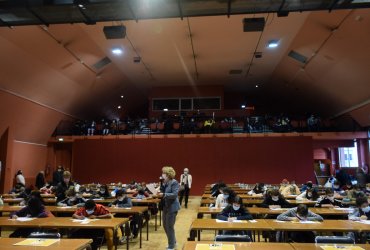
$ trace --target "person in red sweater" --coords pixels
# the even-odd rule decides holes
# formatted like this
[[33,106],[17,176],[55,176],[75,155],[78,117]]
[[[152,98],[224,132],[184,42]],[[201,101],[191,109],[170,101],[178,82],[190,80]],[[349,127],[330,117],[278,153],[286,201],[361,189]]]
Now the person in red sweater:
[[[86,219],[110,219],[114,217],[109,211],[109,210],[102,205],[96,203],[91,199],[86,201],[84,207],[79,208],[72,216],[75,219],[83,220]],[[100,242],[98,238],[103,236],[104,233],[107,242],[107,246],[109,250],[113,249],[114,246],[113,241],[113,229],[79,229],[72,234],[71,238],[84,238],[93,239],[93,243],[91,245],[92,250],[98,249]],[[120,230],[117,231],[117,237],[121,237],[122,235]]]

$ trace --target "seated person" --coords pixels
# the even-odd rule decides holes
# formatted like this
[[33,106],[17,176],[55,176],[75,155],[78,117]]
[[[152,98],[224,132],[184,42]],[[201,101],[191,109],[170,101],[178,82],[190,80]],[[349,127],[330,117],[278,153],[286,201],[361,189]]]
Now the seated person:
[[[370,208],[368,200],[366,196],[362,197],[358,197],[356,200],[356,207],[353,211],[353,212],[348,215],[348,219],[351,220],[357,221],[366,220],[370,220]],[[361,233],[352,233],[351,231],[350,236],[355,239],[356,243],[366,243],[366,239],[370,237],[370,233],[369,232]]]
[[267,194],[264,200],[261,205],[261,207],[272,208],[290,208],[291,206],[291,204],[280,194],[279,190],[275,189],[273,189]]
[[[222,212],[217,215],[217,219],[232,222],[235,220],[253,220],[253,217],[243,205],[242,199],[238,196],[235,196],[233,200],[232,199],[231,204],[228,204],[222,211]],[[224,233],[222,234],[227,234],[246,235],[246,234],[250,235],[250,233],[243,231],[239,231],[227,230],[222,232]]]
[[235,196],[235,197],[232,201],[232,203],[227,205],[222,211],[222,212],[217,215],[217,219],[231,222],[235,220],[252,220],[253,218],[252,216],[244,206],[242,200],[239,196]]
[[281,193],[284,197],[292,195],[299,195],[300,193],[300,191],[298,187],[295,183],[292,183],[288,185],[281,191]]
[[346,185],[342,186],[341,190],[342,189],[344,191],[349,191],[353,189],[354,188],[352,183],[349,179],[349,181],[347,181]]
[[287,179],[283,179],[280,185],[279,190],[280,194],[289,184],[289,181]]
[[211,189],[211,196],[214,197],[219,197],[217,196],[221,193],[221,189],[227,186],[226,185],[226,184],[221,181],[220,182],[213,185]]
[[222,189],[221,187],[221,193],[217,196],[215,204],[216,209],[217,208],[224,208],[234,199],[235,195],[234,191],[227,187],[223,187]]
[[101,185],[96,191],[94,195],[94,197],[99,198],[104,198],[104,199],[112,197],[111,196],[109,190],[108,191],[108,186],[106,185]]
[[82,195],[85,197],[92,197],[95,193],[95,192],[90,184],[87,184],[82,190]]
[[315,205],[315,207],[341,207],[343,206],[341,202],[340,201],[335,199],[334,196],[334,192],[332,189],[328,188],[325,191],[325,196],[318,199],[318,201]]
[[343,191],[340,186],[340,184],[338,180],[336,180],[333,182],[332,189],[333,190],[335,194],[341,195]]
[[250,195],[260,195],[262,196],[264,194],[265,190],[265,184],[263,183],[256,183],[255,187],[250,191],[247,193]]
[[137,199],[142,199],[149,198],[150,196],[150,194],[141,187],[139,187],[137,191],[134,193],[133,193],[132,197],[136,198]]
[[131,200],[126,194],[125,190],[118,190],[115,195],[116,199],[115,201],[110,204],[109,205],[109,206],[114,207],[118,207],[127,208],[132,207],[132,203]]
[[116,192],[120,190],[124,190],[123,184],[119,183],[118,183],[116,187],[115,187],[113,191],[111,191],[111,197],[116,197]]
[[[292,208],[285,212],[281,214],[277,217],[277,220],[286,221],[292,221],[296,222],[303,221],[323,221],[323,218],[321,216],[309,211],[307,205],[303,204],[299,204],[298,207]],[[290,237],[294,242],[307,243],[314,243],[315,241],[315,234],[312,232],[308,231],[301,231],[297,232],[290,232]]]
[[74,189],[70,189],[66,191],[66,198],[63,200],[58,202],[57,205],[58,206],[64,206],[62,207],[68,206],[72,206],[83,207],[85,202],[85,199],[80,196],[82,195],[78,195],[75,191]]
[[[12,219],[16,219],[19,217],[43,218],[49,217],[53,217],[53,215],[45,209],[45,207],[40,199],[35,197],[31,197],[28,201],[26,206],[18,211],[11,214],[10,216]],[[27,237],[33,232],[37,230],[37,228],[18,228],[20,229],[16,229],[13,233],[8,236],[11,237],[16,238],[19,237]]]
[[[355,201],[358,197],[365,196],[366,196],[364,190],[363,192],[359,185],[355,185],[352,190],[347,191],[347,197],[348,201]],[[345,197],[344,199],[342,200],[346,201]]]
[[[90,219],[111,219],[113,216],[103,205],[97,204],[91,199],[86,201],[84,207],[79,208],[72,216],[75,220],[76,219],[82,220],[87,218]],[[107,242],[107,245],[109,250],[113,249],[114,244],[113,243],[113,229],[79,229],[71,234],[71,238],[84,238],[93,239],[93,243],[91,245],[92,250],[98,249],[99,244],[101,240],[97,239],[104,234]],[[117,230],[118,237],[122,236],[121,235],[121,231]]]
[[16,198],[20,198],[27,199],[28,197],[27,193],[26,192],[25,188],[22,184],[18,183],[14,186],[14,188],[10,190],[9,194],[14,194]]
[[44,186],[41,188],[40,187],[40,192],[43,194],[52,194],[53,192],[52,185],[51,187],[50,183],[46,182]]
[[365,195],[370,196],[370,183],[367,183],[366,185],[366,189],[364,191]]
[[316,188],[308,188],[299,195],[296,198],[296,200],[302,201],[307,200],[313,201],[317,201],[319,197],[320,197]]
[[303,185],[302,186],[300,190],[302,192],[306,191],[308,189],[312,189],[313,188],[313,184],[312,181],[308,181]]

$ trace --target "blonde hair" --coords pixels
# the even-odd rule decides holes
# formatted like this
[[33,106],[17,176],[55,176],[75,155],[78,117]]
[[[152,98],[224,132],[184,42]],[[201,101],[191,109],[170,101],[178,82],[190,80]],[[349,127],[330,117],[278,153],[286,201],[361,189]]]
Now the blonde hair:
[[162,169],[162,173],[166,174],[169,177],[167,178],[173,179],[175,177],[176,173],[174,169],[172,168],[174,167],[168,166],[164,166]]
[[68,178],[66,177],[71,177],[71,173],[68,171],[64,171],[63,173],[63,177]]

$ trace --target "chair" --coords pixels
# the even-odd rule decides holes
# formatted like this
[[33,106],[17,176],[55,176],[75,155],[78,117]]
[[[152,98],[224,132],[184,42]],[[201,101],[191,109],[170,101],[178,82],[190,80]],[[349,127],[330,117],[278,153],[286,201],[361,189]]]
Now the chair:
[[38,232],[33,232],[27,237],[30,238],[35,238],[52,239],[57,239],[61,238],[61,234],[59,232],[51,231],[36,231]]
[[215,240],[217,242],[251,242],[251,238],[247,235],[216,235]]
[[315,242],[316,244],[320,243],[337,244],[355,244],[355,240],[350,237],[346,236],[318,236],[315,238]]

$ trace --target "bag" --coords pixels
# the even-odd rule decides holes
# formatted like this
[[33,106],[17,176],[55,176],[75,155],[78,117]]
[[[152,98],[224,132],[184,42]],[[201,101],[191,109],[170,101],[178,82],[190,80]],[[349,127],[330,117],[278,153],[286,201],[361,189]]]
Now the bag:
[[179,192],[181,192],[185,190],[185,186],[184,185],[180,185],[179,188]]

